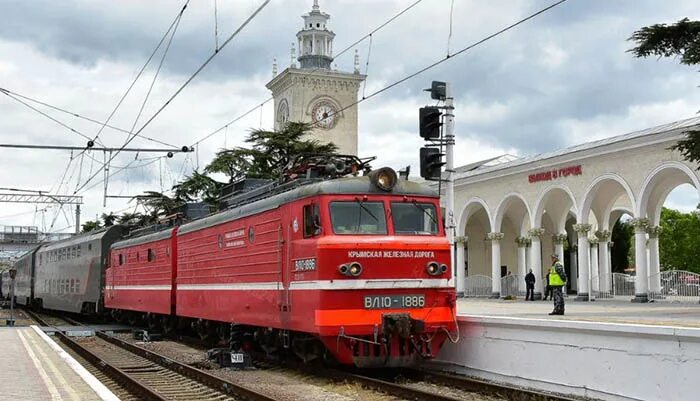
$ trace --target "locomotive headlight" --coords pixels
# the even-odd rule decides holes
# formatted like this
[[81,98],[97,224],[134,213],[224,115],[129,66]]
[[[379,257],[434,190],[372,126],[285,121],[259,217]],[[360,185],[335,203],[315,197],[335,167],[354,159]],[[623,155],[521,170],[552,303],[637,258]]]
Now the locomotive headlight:
[[[433,275],[438,275],[444,273],[444,271],[442,270],[440,265],[436,262],[429,262],[426,267],[428,274]],[[446,265],[442,265],[445,266],[446,269]]]
[[349,275],[356,277],[360,275],[362,272],[362,267],[359,263],[355,262],[354,262],[350,264],[349,271],[348,270]]
[[348,265],[344,264],[341,264],[338,268],[340,273],[347,276],[349,268]]
[[388,167],[384,167],[373,171],[369,173],[370,181],[379,188],[384,191],[391,191],[397,183],[398,178],[396,172],[392,169]]

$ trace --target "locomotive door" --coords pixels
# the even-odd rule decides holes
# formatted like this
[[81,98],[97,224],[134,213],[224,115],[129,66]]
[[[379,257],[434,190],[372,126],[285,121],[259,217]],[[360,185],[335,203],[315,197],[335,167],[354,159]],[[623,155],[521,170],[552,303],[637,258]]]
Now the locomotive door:
[[281,316],[280,317],[282,323],[287,323],[290,319],[291,306],[290,291],[289,287],[290,283],[290,273],[289,269],[290,263],[291,230],[287,227],[286,231],[282,222],[279,227],[279,267],[281,276],[280,309]]

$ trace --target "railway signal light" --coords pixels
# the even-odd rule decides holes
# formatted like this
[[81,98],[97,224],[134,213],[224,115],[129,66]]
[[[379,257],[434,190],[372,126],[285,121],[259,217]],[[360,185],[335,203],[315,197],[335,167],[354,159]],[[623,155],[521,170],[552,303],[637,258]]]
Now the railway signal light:
[[422,147],[420,150],[420,176],[427,180],[439,180],[441,177],[442,166],[446,163],[441,160],[444,155],[438,148],[432,147]]
[[441,117],[442,114],[439,108],[430,106],[432,107],[423,107],[419,109],[419,130],[420,136],[426,140],[432,139],[436,139],[440,137]]

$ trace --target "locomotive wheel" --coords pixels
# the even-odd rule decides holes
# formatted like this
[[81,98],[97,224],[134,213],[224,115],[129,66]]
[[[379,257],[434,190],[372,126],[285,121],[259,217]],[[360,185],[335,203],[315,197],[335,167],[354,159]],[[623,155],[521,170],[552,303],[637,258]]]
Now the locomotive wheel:
[[160,324],[161,320],[159,315],[151,313],[147,313],[146,316],[146,321],[149,331],[154,332],[159,330],[161,325]]

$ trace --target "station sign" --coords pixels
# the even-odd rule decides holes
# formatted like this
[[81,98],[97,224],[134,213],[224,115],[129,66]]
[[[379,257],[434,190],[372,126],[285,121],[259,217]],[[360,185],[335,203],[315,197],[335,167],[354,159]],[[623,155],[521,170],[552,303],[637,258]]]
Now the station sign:
[[529,175],[528,178],[529,183],[534,183],[546,181],[550,181],[571,176],[578,176],[582,175],[582,165],[574,165],[551,170],[534,173]]

